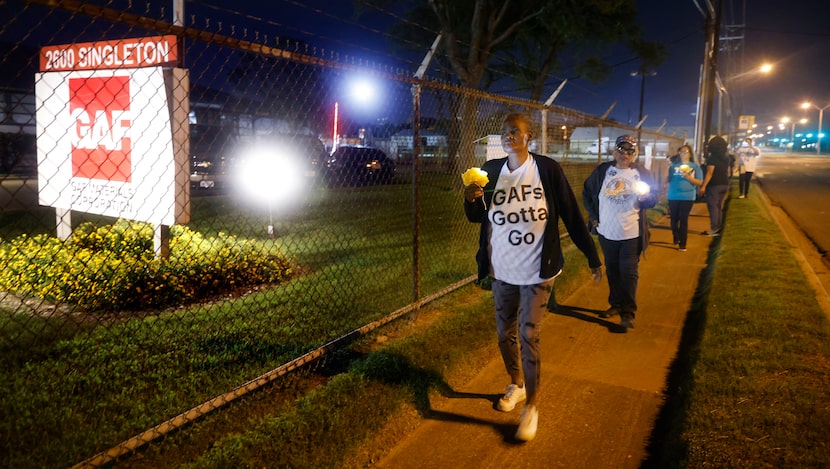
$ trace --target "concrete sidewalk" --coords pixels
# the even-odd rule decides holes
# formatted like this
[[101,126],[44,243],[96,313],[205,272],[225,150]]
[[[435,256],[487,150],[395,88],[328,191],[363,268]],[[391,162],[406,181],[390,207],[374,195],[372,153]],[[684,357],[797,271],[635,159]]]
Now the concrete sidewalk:
[[712,238],[699,234],[709,228],[706,204],[695,204],[690,220],[690,232],[686,252],[679,252],[673,242],[667,217],[651,228],[652,236],[646,259],[641,259],[638,298],[639,308],[634,328],[626,333],[618,326],[619,318],[599,319],[597,313],[607,308],[607,282],[588,282],[568,298],[558,298],[560,308],[546,317],[542,333],[542,387],[539,402],[539,427],[535,440],[522,444],[513,439],[522,406],[509,413],[498,412],[494,406],[509,380],[497,355],[479,374],[449,397],[432,398],[433,410],[417,429],[390,451],[375,467],[384,468],[515,468],[519,467],[616,468],[636,468],[647,455],[648,439],[663,401],[668,369],[677,351],[685,318],[691,306]]

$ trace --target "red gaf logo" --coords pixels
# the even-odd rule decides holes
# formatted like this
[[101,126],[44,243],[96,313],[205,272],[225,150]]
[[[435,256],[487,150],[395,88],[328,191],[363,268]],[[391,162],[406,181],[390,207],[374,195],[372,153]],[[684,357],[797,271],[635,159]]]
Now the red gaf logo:
[[130,128],[132,120],[130,104],[129,76],[117,76],[113,77],[83,78],[69,78],[70,106],[70,113],[73,124],[70,134],[72,145],[72,176],[86,178],[125,182],[130,182],[132,177]]

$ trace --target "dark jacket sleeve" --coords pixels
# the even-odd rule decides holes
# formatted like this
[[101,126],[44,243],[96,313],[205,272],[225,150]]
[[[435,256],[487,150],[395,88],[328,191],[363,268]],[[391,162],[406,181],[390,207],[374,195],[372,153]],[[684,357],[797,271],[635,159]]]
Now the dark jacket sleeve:
[[604,175],[611,162],[606,162],[599,165],[589,176],[584,182],[582,195],[583,199],[583,205],[588,215],[588,226],[592,226],[595,222],[599,223],[599,195]]
[[492,201],[493,193],[498,176],[507,160],[506,158],[501,158],[488,161],[482,166],[482,170],[487,172],[488,176],[488,182],[484,188],[484,196],[476,199],[471,202],[464,199],[464,208],[467,219],[471,222],[480,223],[479,242],[479,246],[476,255],[477,269],[477,276],[478,280],[482,280],[490,274],[489,244],[489,221],[487,215],[487,211]]

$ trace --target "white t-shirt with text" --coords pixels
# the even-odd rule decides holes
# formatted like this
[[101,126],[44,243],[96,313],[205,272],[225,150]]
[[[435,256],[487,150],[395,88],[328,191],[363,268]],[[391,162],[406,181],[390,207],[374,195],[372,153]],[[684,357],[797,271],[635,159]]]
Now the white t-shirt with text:
[[760,151],[756,147],[748,146],[740,146],[736,152],[736,156],[739,166],[743,166],[743,172],[755,172],[757,156],[759,156]]
[[498,177],[488,215],[491,227],[490,240],[492,274],[496,279],[515,285],[531,285],[546,281],[539,276],[541,261],[543,236],[549,213],[541,180],[534,157],[529,157],[520,167],[511,172],[506,163]]

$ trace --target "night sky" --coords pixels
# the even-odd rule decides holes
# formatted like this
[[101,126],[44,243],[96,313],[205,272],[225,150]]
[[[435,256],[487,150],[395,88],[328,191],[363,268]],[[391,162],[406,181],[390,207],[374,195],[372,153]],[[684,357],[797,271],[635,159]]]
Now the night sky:
[[[742,48],[730,52],[722,51],[720,58],[721,77],[733,77],[768,61],[776,65],[771,75],[743,74],[729,83],[735,115],[754,115],[759,126],[774,123],[784,116],[795,118],[808,117],[814,126],[819,112],[801,110],[800,103],[808,99],[822,106],[830,103],[830,4],[827,0],[746,0],[747,8],[744,19],[743,0],[724,0],[725,24],[746,24],[738,33],[744,34],[744,40],[729,43]],[[404,59],[389,52],[387,29],[392,22],[401,20],[395,2],[390,3],[392,11],[369,10],[359,18],[355,17],[351,0],[237,0],[230,2],[215,0],[186,1],[187,12],[224,20],[226,24],[252,24],[275,33],[354,56],[361,56],[414,71],[422,57]],[[704,56],[704,19],[693,0],[636,0],[639,16],[630,20],[640,25],[649,40],[664,42],[668,46],[669,58],[646,81],[644,101],[645,127],[655,128],[665,121],[668,129],[694,126],[701,64]],[[554,104],[595,115],[602,115],[614,101],[618,102],[609,117],[633,126],[639,117],[640,77],[631,75],[639,65],[626,50],[619,49],[606,58],[608,63],[616,64],[612,77],[601,85],[571,78]],[[517,96],[517,90],[506,80],[495,85],[492,91]],[[548,96],[570,72],[565,69],[549,79]],[[21,3],[12,1],[0,6],[0,13],[13,16]],[[1,32],[0,39],[10,42],[12,29]],[[72,40],[70,36],[53,40]],[[57,33],[70,33],[58,28]],[[232,15],[233,10],[244,14]]]
[[[827,59],[830,48],[830,3],[824,0],[801,0],[786,2],[771,0],[748,0],[745,21],[743,49],[730,52],[722,50],[719,55],[720,77],[727,79],[735,113],[754,115],[759,125],[776,122],[783,116],[810,118],[814,126],[817,121],[817,111],[805,112],[798,107],[805,99],[821,103],[821,107],[830,102],[830,63]],[[647,79],[645,111],[650,116],[646,123],[655,126],[667,118],[670,126],[679,123],[693,124],[700,68],[704,53],[703,18],[691,0],[637,0],[641,16],[640,21],[650,40],[659,40],[669,44],[670,57],[658,70],[655,77]],[[725,24],[744,24],[741,1],[726,1],[724,10]],[[765,61],[775,65],[774,71],[765,76],[751,71]],[[739,41],[731,41],[732,46],[740,45]]]
[[[744,41],[731,41],[734,50],[720,52],[720,74],[724,78],[740,76],[728,82],[735,115],[743,114],[754,115],[758,124],[777,122],[782,116],[807,117],[816,123],[817,111],[808,112],[800,109],[800,103],[809,100],[825,105],[830,101],[830,3],[825,0],[798,0],[787,2],[772,0],[748,0],[745,14],[743,0],[724,0],[724,24],[746,25],[736,33],[744,35]],[[663,42],[668,46],[669,58],[646,81],[644,101],[645,126],[653,128],[667,121],[667,128],[694,126],[701,64],[704,56],[704,18],[692,0],[636,0],[639,16],[632,20],[640,25],[649,40]],[[325,36],[315,39],[352,53],[369,55],[380,61],[395,61],[384,44],[386,24],[396,19],[386,12],[369,11],[358,20],[354,18],[350,1],[309,0],[302,2],[282,0],[273,3],[269,10],[280,4],[284,5],[275,16],[287,25],[297,25],[294,32],[300,36],[310,33]],[[631,75],[639,64],[623,49],[606,58],[608,62],[616,65],[614,75],[606,82],[596,85],[584,80],[570,79],[555,103],[595,115],[602,115],[614,101],[618,102],[609,117],[634,126],[639,115],[640,77]],[[744,73],[758,66],[763,62],[772,62],[776,67],[771,74]],[[549,80],[550,94],[568,74],[566,70]],[[515,94],[508,83],[498,83],[493,91],[508,94]],[[239,5],[256,9],[261,2],[243,1]],[[410,62],[403,66],[415,68],[418,64]],[[314,17],[312,21],[305,20],[307,14]]]

